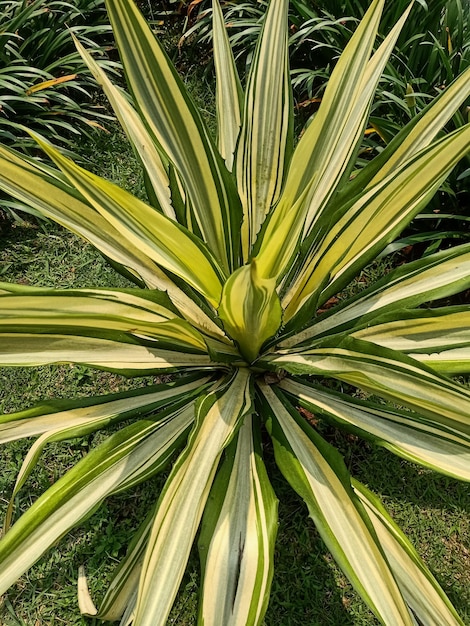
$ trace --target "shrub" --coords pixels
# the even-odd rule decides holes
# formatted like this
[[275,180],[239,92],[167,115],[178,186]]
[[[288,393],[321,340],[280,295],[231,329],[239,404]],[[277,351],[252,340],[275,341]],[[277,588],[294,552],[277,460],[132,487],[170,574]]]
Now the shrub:
[[116,64],[108,59],[105,48],[110,38],[110,27],[105,18],[106,14],[102,0],[73,0],[66,2],[39,0],[28,2],[21,0],[1,0],[0,5],[0,141],[23,149],[34,144],[21,129],[21,125],[26,125],[41,132],[52,139],[66,141],[67,137],[79,134],[94,126],[98,126],[105,115],[102,108],[92,103],[92,94],[96,85],[85,72],[86,68],[73,43],[71,32],[79,37],[96,57],[97,62],[111,70]]
[[[79,436],[131,418],[47,490],[8,530],[0,543],[0,589],[2,593],[61,536],[93,512],[108,495],[125,490],[175,462],[158,501],[140,527],[101,604],[98,617],[139,625],[165,625],[197,534],[203,576],[199,622],[206,624],[260,624],[267,606],[272,575],[277,503],[263,459],[269,434],[277,464],[291,486],[303,498],[323,540],[365,602],[384,625],[463,624],[442,589],[377,498],[350,475],[338,451],[323,436],[327,424],[350,431],[419,464],[464,481],[469,479],[469,390],[448,376],[470,372],[469,306],[419,308],[427,302],[456,294],[470,285],[470,245],[462,245],[397,268],[350,299],[340,293],[419,212],[470,146],[470,124],[442,138],[437,134],[468,96],[470,70],[463,74],[354,177],[350,176],[379,78],[407,16],[402,16],[376,51],[372,52],[384,2],[374,0],[334,69],[319,109],[293,149],[292,97],[288,66],[287,0],[271,2],[244,92],[240,85],[218,4],[214,4],[215,60],[217,83],[218,138],[215,144],[174,69],[131,0],[110,0],[107,7],[135,103],[134,109],[81,46],[82,55],[107,94],[145,170],[150,200],[148,204],[80,167],[35,133],[33,137],[62,171],[27,162],[10,149],[0,149],[0,187],[91,242],[137,284],[135,289],[52,290],[2,283],[0,289],[0,364],[25,366],[69,362],[132,375],[174,372],[173,382],[83,401],[54,401],[0,418],[2,441],[39,435],[20,471],[6,519],[9,527],[15,497],[47,442]],[[81,610],[96,615],[82,578],[79,583]],[[348,386],[362,391],[361,399],[345,392]],[[298,408],[315,416],[307,423]]]

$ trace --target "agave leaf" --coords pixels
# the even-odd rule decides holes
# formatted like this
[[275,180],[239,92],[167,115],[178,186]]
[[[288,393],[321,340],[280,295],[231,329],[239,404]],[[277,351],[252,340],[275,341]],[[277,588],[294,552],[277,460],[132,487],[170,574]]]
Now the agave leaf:
[[241,220],[241,209],[234,182],[217,151],[200,115],[187,94],[182,82],[146,23],[133,3],[122,0],[107,2],[107,10],[120,51],[128,82],[138,108],[149,130],[166,153],[179,173],[190,198],[199,230],[224,270],[229,274],[238,264],[239,250],[237,233]]
[[280,327],[282,312],[278,296],[276,292],[276,279],[263,279],[258,274],[255,259],[250,264],[244,266],[233,273],[224,285],[219,311],[219,315],[227,331],[238,343],[242,354],[249,363],[256,358],[263,343],[275,334]]
[[103,396],[73,400],[51,400],[28,409],[0,416],[0,442],[3,443],[22,438],[32,437],[53,431],[56,435],[53,440],[60,440],[74,436],[83,436],[120,420],[129,418],[138,414],[162,408],[184,397],[190,397],[205,387],[209,379],[196,375],[190,375],[178,379],[170,383],[156,385]]
[[310,232],[322,213],[322,207],[326,207],[329,199],[333,194],[349,176],[350,172],[354,165],[354,158],[359,150],[361,137],[364,133],[371,104],[380,79],[412,7],[411,2],[366,65],[359,89],[356,93],[356,100],[350,103],[350,118],[344,126],[344,134],[336,139],[335,153],[332,154],[331,159],[323,176],[327,177],[326,181],[318,182],[315,194],[309,200],[309,207],[305,227],[305,233]]
[[242,226],[242,246],[244,262],[248,260],[254,242],[266,215],[278,198],[292,150],[292,92],[290,82],[288,56],[288,1],[280,0],[269,4],[248,79],[242,127],[237,148],[236,171],[239,194],[242,200],[244,219]]
[[368,183],[368,187],[372,187],[391,172],[430,144],[467,98],[470,92],[470,68],[467,68],[437,97],[420,114],[414,124],[408,124],[384,150],[384,163],[378,172]]
[[41,164],[32,165],[24,161],[13,152],[0,146],[0,188],[22,201],[34,207],[43,215],[55,221],[90,242],[104,255],[118,264],[130,269],[136,276],[140,277],[149,288],[167,291],[173,302],[185,317],[197,327],[213,336],[223,337],[223,332],[193,301],[189,296],[176,286],[150,258],[134,245],[82,199],[61,187],[60,179],[51,173],[51,169]]
[[242,419],[251,410],[250,377],[248,370],[241,368],[215,391],[203,397],[197,408],[197,423],[185,450],[176,463],[161,495],[145,558],[140,582],[135,621],[135,626],[164,626],[179,586],[194,539],[222,452],[233,436]]
[[148,339],[170,349],[206,352],[206,345],[202,336],[186,321],[178,317],[174,312],[136,295],[117,291],[91,291],[69,292],[59,290],[51,295],[42,295],[36,291],[10,295],[1,295],[0,332],[24,332],[39,333],[61,331],[66,334],[82,335],[107,338],[119,338],[121,333],[140,339]]
[[32,366],[73,362],[123,374],[138,375],[159,371],[174,371],[183,368],[215,367],[208,355],[195,354],[152,348],[137,344],[98,338],[46,333],[42,334],[20,332],[18,333],[0,333],[0,364],[10,366]]
[[140,117],[120,89],[113,85],[104,71],[80,43],[75,36],[74,41],[78,51],[95,79],[102,88],[108,99],[120,123],[131,143],[141,162],[158,202],[158,206],[166,216],[172,219],[176,219],[175,211],[171,203],[170,183],[167,171],[157,148],[153,140]]
[[396,135],[375,158],[370,161],[359,171],[354,173],[354,177],[341,188],[332,203],[337,207],[349,203],[351,199],[362,193],[365,189],[375,185],[385,178],[391,171],[411,158],[431,143],[446,124],[468,97],[470,90],[470,84],[469,80],[470,70],[467,69],[439,94]]
[[295,398],[295,402],[317,415],[322,415],[336,426],[339,426],[390,450],[394,453],[406,459],[458,479],[470,481],[470,438],[468,434],[456,430],[454,422],[443,418],[438,422],[423,418],[418,414],[386,408],[375,403],[362,401],[352,397],[299,380],[285,379],[280,384],[281,389]]
[[338,452],[305,423],[279,392],[264,384],[259,385],[267,406],[269,417],[268,427],[272,436],[277,464],[288,481],[306,503],[310,514],[322,538],[335,559],[363,599],[384,624],[413,625],[412,619],[380,546],[360,503],[352,490],[347,470]]
[[325,334],[337,333],[354,326],[361,327],[373,319],[394,311],[418,306],[429,301],[453,295],[470,287],[470,244],[464,244],[435,254],[425,258],[400,266],[362,292],[313,322],[309,327],[280,342],[280,347],[287,348],[300,345]]
[[[4,532],[10,527],[15,498],[36,465],[38,460],[46,445],[51,442],[67,440],[86,435],[114,423],[142,413],[146,414],[171,404],[173,411],[183,406],[207,386],[208,379],[197,379],[185,384],[183,377],[177,384],[159,385],[140,393],[136,396],[135,390],[121,394],[114,394],[100,398],[100,404],[81,407],[76,406],[68,410],[52,411],[50,406],[47,413],[37,415],[38,407],[14,414],[9,414],[0,417],[0,442],[5,442],[42,433],[29,450],[18,473],[5,518]],[[32,417],[24,417],[32,414]]]
[[281,353],[267,356],[260,359],[260,365],[273,366],[284,369],[294,374],[304,374],[327,375],[412,409],[438,423],[444,423],[449,429],[453,423],[456,432],[470,434],[470,424],[468,420],[468,414],[470,407],[470,391],[433,371],[417,361],[399,352],[356,339],[347,337],[331,346],[293,351],[288,354]]
[[[369,66],[369,60],[383,6],[383,0],[374,0],[337,63],[326,88],[319,110],[301,138],[293,156],[282,195],[263,233],[258,255],[262,276],[278,276],[283,270],[293,254],[302,229],[308,230],[314,218],[332,194],[343,175],[355,151],[356,145],[362,136],[372,96],[384,65],[393,47],[393,42],[399,34],[400,24],[392,32],[384,47],[374,56]],[[290,235],[291,245],[289,250],[282,255],[273,252],[273,246],[286,246],[282,239],[276,236],[276,232],[296,206],[295,226]]]
[[308,256],[296,280],[287,293],[284,300],[286,322],[292,318],[309,301],[322,303],[339,291],[406,226],[431,198],[456,164],[470,148],[470,124],[422,151],[413,159],[391,174],[361,197],[330,229],[319,247]]
[[40,146],[87,199],[98,212],[137,247],[141,248],[152,260],[183,279],[209,300],[216,307],[220,299],[222,271],[198,238],[193,235],[183,227],[116,185],[78,166],[50,145],[33,135]]
[[223,14],[218,0],[213,0],[212,4],[214,61],[216,80],[216,105],[218,134],[217,132],[218,148],[220,153],[224,159],[228,170],[232,171],[234,156],[241,124],[243,101],[244,96],[226,29]]
[[109,258],[133,270],[151,287],[155,287],[156,276],[153,276],[154,263],[144,255],[121,235],[98,213],[87,204],[84,198],[78,198],[74,192],[62,188],[56,178],[41,171],[38,166],[27,163],[12,151],[0,145],[0,188],[26,204],[35,208],[42,215],[53,220],[84,238],[95,246]]
[[253,626],[261,623],[267,607],[273,570],[273,556],[277,525],[277,501],[269,481],[260,453],[260,443],[251,418],[246,417],[237,438],[230,446],[212,489],[205,511],[198,543],[203,575],[203,585],[199,621],[206,626],[217,626],[221,624],[228,626],[242,625]]
[[112,435],[80,461],[41,496],[21,517],[5,535],[0,543],[0,593],[4,593],[12,583],[36,562],[39,557],[58,539],[79,522],[88,517],[107,496],[118,491],[131,480],[134,483],[163,468],[187,431],[193,419],[193,406],[189,405],[179,412],[165,415],[158,421],[141,420]]
[[460,374],[470,372],[470,306],[402,312],[397,315],[389,315],[390,321],[382,318],[375,324],[354,332],[351,336],[406,353],[439,371],[449,374]]
[[396,524],[380,502],[378,498],[357,481],[353,481],[354,491],[360,499],[373,525],[404,598],[422,624],[430,625],[463,626],[464,624],[440,586],[409,541]]

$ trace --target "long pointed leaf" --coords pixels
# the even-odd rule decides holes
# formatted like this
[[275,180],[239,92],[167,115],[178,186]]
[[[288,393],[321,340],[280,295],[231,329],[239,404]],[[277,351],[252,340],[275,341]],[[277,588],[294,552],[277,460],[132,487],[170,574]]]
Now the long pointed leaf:
[[288,59],[288,1],[270,2],[249,74],[243,120],[236,156],[236,171],[238,187],[243,206],[244,218],[242,226],[242,245],[244,262],[248,260],[252,246],[267,213],[278,198],[292,148],[292,115],[291,90]]
[[158,202],[158,206],[166,216],[172,219],[176,219],[175,211],[171,203],[171,199],[169,177],[157,148],[140,117],[122,92],[111,82],[102,68],[85,49],[74,36],[74,41],[78,51],[97,82],[103,89],[121,125],[126,133],[144,168]]
[[236,440],[231,445],[211,491],[211,496],[205,510],[198,544],[203,574],[203,587],[199,622],[205,626],[255,626],[261,623],[268,604],[270,586],[273,573],[273,560],[274,544],[277,528],[277,502],[260,455],[258,436],[254,431],[251,418],[246,417]]
[[4,530],[8,529],[10,525],[16,496],[34,468],[43,450],[48,443],[66,440],[87,435],[111,424],[141,414],[147,415],[170,404],[175,410],[187,403],[207,385],[208,379],[200,379],[184,384],[184,378],[174,384],[155,386],[149,389],[145,389],[138,394],[133,390],[123,394],[114,394],[99,398],[100,404],[74,408],[68,410],[52,411],[49,404],[47,413],[37,415],[39,407],[0,417],[0,443],[43,433],[34,443],[27,454],[18,473],[5,518]]
[[361,596],[383,624],[412,625],[413,621],[382,552],[381,548],[351,487],[347,470],[339,454],[320,437],[313,429],[301,426],[295,411],[280,394],[264,384],[259,385],[264,397],[269,417],[268,427],[272,435],[277,463],[286,478],[307,504],[310,515],[329,550]]
[[395,577],[406,601],[422,624],[433,626],[464,626],[464,622],[457,614],[454,608],[446,595],[409,541],[392,519],[378,499],[359,482],[353,481],[354,490],[360,499],[372,523],[383,548]]
[[429,145],[468,97],[470,90],[470,68],[463,72],[435,98],[431,102],[428,106],[411,120],[388,144],[380,154],[370,161],[349,181],[340,190],[334,201],[335,206],[340,206],[348,202],[369,187],[379,182],[384,178],[395,168],[411,158],[418,152]]
[[237,234],[241,220],[241,210],[234,183],[219,154],[197,110],[186,93],[184,86],[147,24],[131,0],[114,0],[106,4],[130,88],[147,126],[172,161],[180,175],[190,197],[198,227],[207,243],[225,271],[229,273],[238,265],[239,241]]
[[435,254],[399,267],[356,296],[317,320],[307,328],[280,342],[282,348],[297,346],[328,333],[337,332],[356,326],[361,327],[372,319],[398,309],[415,307],[438,298],[443,298],[453,295],[470,287],[470,245],[464,244]]
[[140,421],[111,436],[70,470],[60,479],[29,508],[0,541],[0,594],[5,591],[58,539],[95,510],[107,496],[120,490],[130,481],[134,483],[161,469],[167,462],[189,427],[193,418],[193,406],[189,406],[178,413],[165,416],[159,422]]
[[83,398],[75,400],[51,400],[21,411],[0,415],[0,443],[31,437],[58,430],[60,434],[57,440],[65,439],[68,429],[76,436],[83,436],[100,428],[104,428],[118,420],[126,419],[135,415],[148,413],[177,401],[181,397],[190,396],[204,387],[208,379],[193,375],[180,378],[174,382],[146,387],[142,389],[133,390],[91,398]]
[[223,337],[223,332],[195,303],[189,296],[176,286],[150,258],[128,240],[97,212],[88,205],[84,198],[80,199],[73,195],[73,189],[65,190],[58,181],[55,170],[51,175],[49,168],[41,164],[30,165],[13,152],[0,146],[0,188],[25,203],[33,207],[46,217],[58,223],[93,244],[102,254],[128,269],[143,280],[149,288],[166,291],[182,314],[196,326],[212,336]]
[[470,408],[470,391],[433,371],[413,359],[407,357],[399,352],[376,346],[371,343],[351,338],[345,338],[339,344],[335,341],[334,346],[300,350],[286,354],[267,356],[260,360],[260,364],[284,369],[295,374],[312,374],[332,377],[412,409],[434,421],[445,424],[449,430],[454,422],[456,434],[464,433],[470,434],[470,423],[468,419]]
[[243,93],[226,29],[224,19],[219,0],[213,0],[212,6],[213,28],[214,63],[216,78],[216,105],[218,128],[217,136],[219,152],[224,159],[228,170],[232,170],[235,151],[241,125],[243,101]]
[[470,372],[470,307],[448,307],[450,308],[412,311],[395,314],[390,322],[383,318],[378,323],[354,332],[352,336],[386,347],[403,352],[439,371],[449,374],[456,374]]
[[240,368],[236,374],[216,391],[206,396],[198,406],[196,428],[192,433],[187,447],[178,460],[161,495],[142,570],[135,621],[135,626],[164,626],[179,586],[217,467],[223,450],[233,436],[241,420],[251,409],[250,376],[249,371]]
[[[337,63],[326,88],[319,110],[301,138],[293,156],[282,195],[264,231],[258,255],[262,276],[278,276],[286,266],[295,249],[311,207],[318,211],[332,193],[345,170],[361,136],[374,90],[374,82],[368,81],[369,93],[364,94],[364,77],[367,72],[369,58],[372,51],[383,6],[383,0],[374,0]],[[294,211],[296,216],[291,234],[291,248],[280,255],[272,250],[274,246],[286,246],[277,235],[287,217]],[[361,110],[355,110],[359,101]],[[376,80],[381,76],[378,70]]]
[[40,138],[33,135],[40,146],[101,215],[136,246],[141,248],[149,257],[164,268],[181,277],[201,293],[216,307],[219,301],[221,290],[221,272],[216,263],[210,256],[209,252],[195,236],[175,222],[116,185],[78,166]]
[[319,247],[306,260],[295,282],[290,288],[284,300],[286,322],[292,318],[307,302],[320,300],[320,304],[339,291],[401,231],[431,198],[456,164],[470,149],[470,124],[424,150],[376,186],[372,188],[351,207],[331,228]]
[[127,343],[105,339],[67,335],[51,334],[0,333],[0,364],[10,366],[32,366],[73,362],[111,371],[139,375],[156,371],[175,371],[182,368],[187,369],[203,367],[215,368],[208,355],[192,354],[167,350],[155,349],[133,343]]
[[146,339],[169,349],[206,352],[206,345],[203,338],[187,321],[180,318],[173,312],[144,298],[120,292],[83,291],[71,293],[59,291],[50,295],[41,295],[35,291],[29,294],[0,295],[0,332],[9,332],[44,333],[58,331],[68,334],[107,338],[120,337],[122,333],[140,339]]
[[284,379],[280,384],[281,389],[294,397],[296,402],[316,414],[320,414],[333,423],[388,449],[402,457],[458,479],[470,481],[470,435],[455,430],[455,423],[441,418],[440,422],[433,422],[414,413],[384,408],[380,405],[364,401],[298,380]]

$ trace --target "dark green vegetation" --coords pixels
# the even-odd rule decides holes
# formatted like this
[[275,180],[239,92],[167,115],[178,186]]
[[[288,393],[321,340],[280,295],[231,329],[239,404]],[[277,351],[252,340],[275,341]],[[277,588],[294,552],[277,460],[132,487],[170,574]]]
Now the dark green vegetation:
[[19,0],[1,0],[0,10],[0,141],[22,149],[33,144],[18,125],[23,125],[36,130],[55,140],[66,141],[74,135],[89,131],[92,126],[99,124],[105,113],[102,106],[93,101],[96,85],[85,70],[84,64],[76,51],[70,36],[71,31],[93,51],[98,61],[110,71],[117,65],[109,60],[105,47],[112,41],[104,7],[102,0],[72,0],[68,2],[37,0],[26,2]]

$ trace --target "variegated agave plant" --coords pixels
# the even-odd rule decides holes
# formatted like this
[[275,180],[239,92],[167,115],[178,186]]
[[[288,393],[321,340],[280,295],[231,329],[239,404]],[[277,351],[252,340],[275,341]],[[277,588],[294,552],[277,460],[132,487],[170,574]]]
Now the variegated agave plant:
[[[108,96],[144,168],[149,194],[149,204],[79,167],[37,136],[38,143],[61,170],[25,161],[11,150],[1,149],[0,187],[92,243],[138,284],[135,289],[48,290],[3,283],[0,292],[0,364],[30,366],[70,361],[130,375],[175,372],[175,381],[122,394],[57,405],[52,402],[1,418],[1,440],[38,436],[18,476],[14,498],[46,443],[78,436],[134,416],[134,421],[109,437],[52,486],[11,527],[0,542],[0,586],[2,593],[58,539],[109,497],[164,469],[183,444],[159,499],[116,572],[97,615],[139,626],[165,625],[198,531],[203,576],[199,623],[214,626],[261,624],[268,603],[276,532],[276,499],[263,462],[261,432],[268,430],[280,470],[303,499],[326,545],[371,610],[387,626],[463,624],[434,578],[378,500],[349,474],[338,452],[296,410],[303,406],[326,422],[354,432],[410,460],[464,481],[470,478],[470,392],[448,376],[470,370],[469,307],[419,308],[423,303],[457,293],[470,285],[470,245],[463,245],[401,266],[353,297],[322,313],[322,307],[379,254],[425,205],[470,146],[470,126],[440,137],[441,128],[470,94],[470,70],[461,76],[359,173],[353,169],[374,91],[406,15],[377,49],[373,49],[383,1],[374,0],[334,70],[319,109],[293,150],[290,89],[287,58],[287,0],[271,0],[245,92],[240,86],[218,4],[214,4],[214,48],[217,76],[218,143],[214,143],[185,88],[131,0],[109,0],[108,9],[135,104],[135,109],[82,48],[81,53]],[[362,400],[334,390],[329,379],[343,382],[388,402]],[[84,595],[81,610],[95,613]]]

